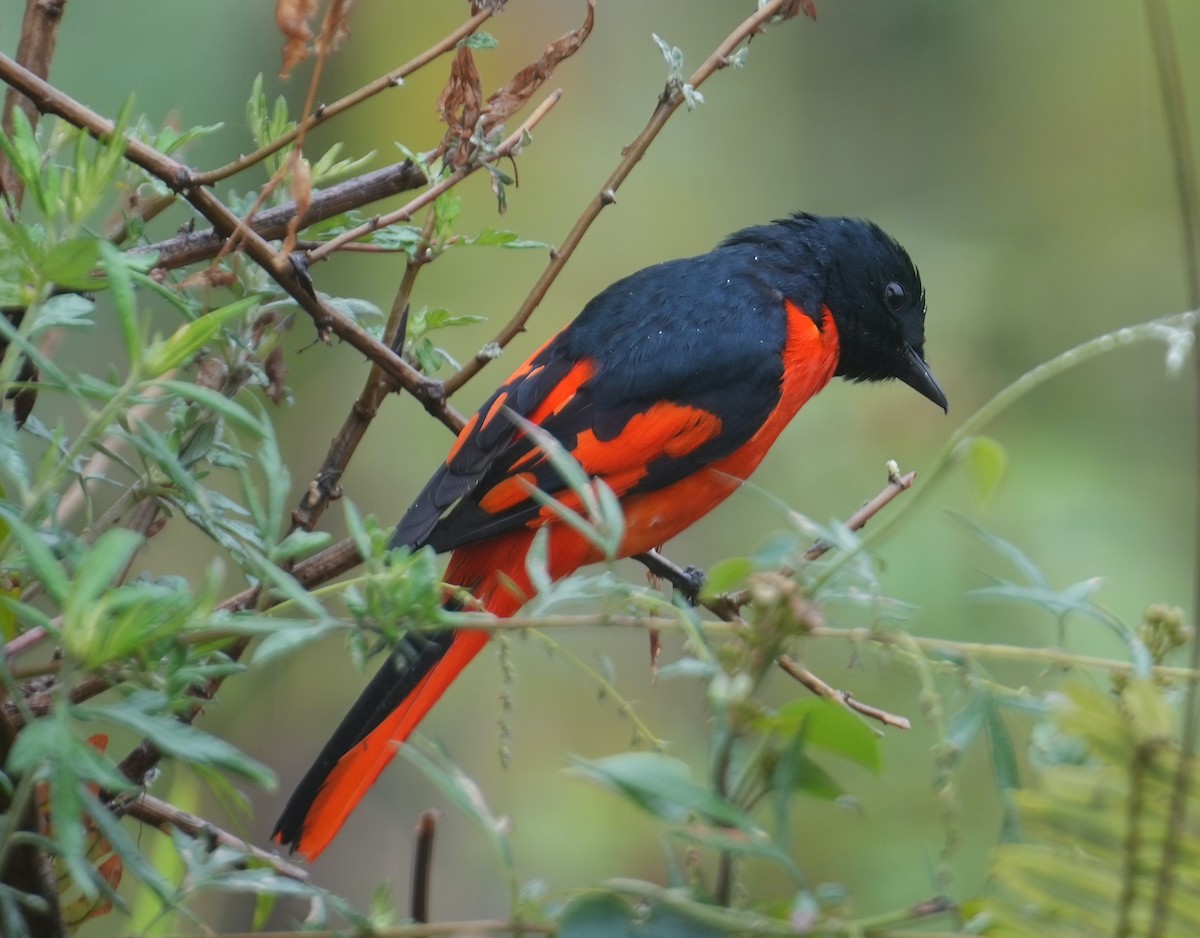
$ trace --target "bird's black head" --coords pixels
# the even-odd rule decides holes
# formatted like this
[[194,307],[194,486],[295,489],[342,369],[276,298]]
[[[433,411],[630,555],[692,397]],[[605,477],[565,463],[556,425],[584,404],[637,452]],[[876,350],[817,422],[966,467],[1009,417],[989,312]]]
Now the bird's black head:
[[948,403],[924,358],[925,295],[917,270],[905,250],[875,224],[857,219],[815,216],[801,213],[769,225],[747,230],[731,237],[725,244],[751,243],[772,249],[772,267],[791,271],[779,288],[817,319],[823,306],[830,311],[837,329],[840,349],[836,374],[852,381],[901,380],[946,411]]

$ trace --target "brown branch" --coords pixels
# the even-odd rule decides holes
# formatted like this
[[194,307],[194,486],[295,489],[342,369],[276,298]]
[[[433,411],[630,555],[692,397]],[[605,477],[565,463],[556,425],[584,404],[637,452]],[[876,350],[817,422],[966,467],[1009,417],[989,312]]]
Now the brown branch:
[[[427,182],[424,171],[408,160],[357,176],[314,193],[309,207],[300,220],[299,227],[303,228],[334,216],[396,194],[418,188]],[[225,236],[210,228],[202,231],[184,233],[156,243],[132,248],[130,253],[158,253],[157,268],[174,269],[216,257],[227,240]],[[297,212],[295,202],[289,202],[256,215],[246,224],[264,240],[280,240]]]
[[[57,41],[58,34],[67,0],[27,0],[17,51],[17,60],[32,73],[43,79],[47,78]],[[2,126],[5,136],[12,136],[14,110],[20,110],[33,126],[37,123],[38,115],[36,103],[11,86],[5,95]],[[19,209],[24,193],[24,184],[5,156],[0,153],[0,192],[6,200],[8,212],[14,213]]]
[[412,882],[410,902],[410,918],[416,923],[425,923],[429,921],[429,893],[431,881],[433,848],[437,825],[441,817],[441,813],[433,809],[422,812],[415,831]]
[[862,702],[853,697],[850,692],[836,689],[831,686],[787,655],[781,655],[777,660],[778,666],[783,670],[816,695],[832,701],[851,710],[885,725],[905,730],[911,729],[911,724],[908,719]]
[[[844,525],[851,531],[860,531],[880,511],[899,495],[911,488],[915,481],[916,473],[910,472],[902,476],[893,464],[889,464],[888,483],[878,494],[848,518]],[[803,556],[803,560],[810,561],[815,560],[831,549],[833,545],[823,542],[819,542],[808,549]]]
[[[312,318],[321,336],[335,335],[361,352],[422,403],[426,410],[456,432],[463,424],[462,418],[447,404],[440,382],[428,379],[349,318],[319,298],[306,272],[299,270],[293,259],[276,250],[264,239],[242,225],[239,219],[207,189],[197,184],[197,177],[192,170],[138,140],[126,138],[124,144],[125,157],[179,193],[225,237],[239,232],[244,241],[244,252],[282,287]],[[0,52],[0,78],[32,98],[42,112],[55,114],[101,140],[110,138],[114,131],[114,124],[48,84]]]
[[516,131],[511,134],[493,151],[481,155],[479,159],[455,171],[401,208],[374,218],[326,242],[306,256],[310,264],[324,259],[344,245],[389,225],[410,220],[416,212],[484,166],[519,153],[527,135],[562,97],[562,90],[556,90],[545,98]]
[[[748,590],[738,590],[702,601],[697,598],[704,582],[704,572],[692,567],[682,568],[656,551],[634,556],[654,574],[668,581],[689,601],[703,606],[727,621],[736,618],[736,612],[750,600]],[[877,514],[900,494],[910,489],[915,482],[916,472],[901,475],[894,465],[888,464],[888,482],[882,490],[847,519],[845,526],[852,531],[859,531]],[[832,545],[819,540],[801,556],[804,561],[813,561],[832,549]],[[785,569],[780,572],[788,576],[793,572]]]
[[476,31],[495,12],[490,6],[481,10],[437,43],[406,63],[332,103],[319,106],[295,128],[257,150],[219,168],[200,174],[195,181],[201,185],[211,185],[250,167],[286,146],[317,125],[343,112],[382,91],[401,85],[406,77],[452,49],[462,40]]
[[[682,88],[668,84],[647,124],[630,145],[624,148],[621,160],[579,217],[565,239],[552,254],[550,262],[515,314],[488,346],[503,348],[525,329],[526,323],[564,267],[591,225],[606,206],[615,203],[617,191],[670,118],[684,100]],[[746,40],[763,30],[768,21],[777,16],[792,17],[801,11],[794,0],[772,0],[734,29],[687,81],[692,88],[698,88],[715,72],[728,64],[730,55]],[[447,396],[451,396],[484,367],[495,355],[478,353],[443,384]]]
[[204,841],[212,846],[222,845],[247,855],[267,865],[281,876],[298,881],[308,881],[309,875],[306,870],[290,863],[273,853],[251,845],[235,835],[213,825],[206,820],[184,811],[167,802],[144,793],[139,793],[127,800],[106,795],[101,796],[105,803],[110,805],[118,816],[128,816],[164,832],[174,828],[194,839]]
[[[340,480],[346,467],[387,395],[396,388],[378,366],[372,365],[363,387],[332,442],[322,465],[301,497],[300,504],[292,511],[292,529],[312,530],[332,499],[340,497]],[[408,260],[383,333],[383,341],[398,353],[403,351],[405,323],[416,278],[422,267],[432,259],[427,246],[436,226],[436,216],[430,211],[421,233],[420,241]]]

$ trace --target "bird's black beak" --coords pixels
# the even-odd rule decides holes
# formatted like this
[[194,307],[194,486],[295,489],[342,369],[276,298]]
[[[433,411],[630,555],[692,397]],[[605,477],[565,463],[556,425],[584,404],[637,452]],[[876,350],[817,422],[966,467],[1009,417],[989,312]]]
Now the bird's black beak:
[[905,383],[948,413],[948,402],[944,393],[933,376],[928,365],[916,351],[908,346],[905,357],[905,370],[897,376]]

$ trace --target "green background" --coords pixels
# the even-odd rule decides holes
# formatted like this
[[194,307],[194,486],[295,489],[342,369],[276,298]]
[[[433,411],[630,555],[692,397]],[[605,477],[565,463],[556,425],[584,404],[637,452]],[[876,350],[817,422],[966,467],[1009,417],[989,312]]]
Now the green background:
[[[1154,60],[1140,4],[1110,0],[971,4],[823,0],[816,23],[801,18],[754,40],[744,71],[723,70],[703,87],[704,105],[675,116],[593,229],[520,338],[453,402],[466,412],[605,284],[659,259],[705,252],[729,231],[798,209],[872,218],[899,239],[919,264],[929,298],[927,356],[952,404],[949,418],[903,386],[831,386],[795,420],[748,487],[666,549],[676,561],[703,565],[756,548],[784,524],[776,499],[819,521],[846,516],[882,486],[887,458],[919,473],[965,416],[1033,365],[1095,334],[1187,308],[1178,215]],[[945,515],[963,510],[1028,552],[1057,586],[1102,575],[1101,602],[1131,624],[1150,601],[1189,602],[1196,465],[1191,375],[1168,375],[1160,345],[1116,351],[1040,389],[987,429],[1008,450],[1009,472],[992,503],[977,513],[959,472],[881,548],[887,593],[918,607],[906,627],[923,634],[1005,643],[1054,644],[1056,623],[1046,614],[966,603],[963,592],[1011,571]],[[654,824],[609,794],[565,773],[569,753],[595,758],[627,747],[631,730],[585,679],[534,641],[511,642],[517,674],[511,768],[499,768],[497,655],[487,650],[424,725],[479,783],[495,813],[509,816],[521,876],[557,890],[628,874],[661,881],[666,871]],[[754,5],[726,0],[604,0],[591,39],[544,87],[566,93],[519,160],[520,183],[500,220],[483,172],[464,184],[463,233],[494,225],[551,243],[559,242],[650,115],[666,75],[652,32],[683,49],[688,74]],[[187,156],[204,169],[252,148],[243,109],[255,73],[301,108],[308,66],[282,83],[271,4],[211,0],[201,5],[128,0],[68,5],[52,79],[86,104],[111,115],[130,92],[152,120],[226,124]],[[828,762],[859,808],[807,801],[796,808],[796,857],[813,882],[843,882],[859,912],[872,913],[929,896],[945,832],[916,679],[904,663],[810,641],[802,657],[825,680],[913,719],[914,731],[886,735],[882,776]],[[424,807],[446,808],[436,844],[433,910],[438,919],[505,915],[503,877],[484,836],[403,760],[397,760],[313,870],[314,879],[364,905],[382,879],[405,902],[414,822]],[[281,792],[252,794],[256,814],[244,832],[262,844],[288,791],[362,685],[336,639],[274,666],[257,681],[231,680],[203,721],[279,771]],[[366,365],[349,347],[312,346],[311,323],[298,317],[288,344],[292,403],[275,414],[298,497],[357,394]],[[462,248],[422,272],[413,302],[488,317],[487,323],[441,335],[450,354],[465,361],[509,318],[547,261],[543,253]],[[451,441],[409,398],[389,399],[343,481],[347,498],[385,521],[398,518]],[[359,0],[343,50],[330,61],[319,97],[331,101],[422,51],[462,21],[466,3]],[[611,657],[618,686],[676,755],[704,765],[704,689],[686,681],[651,683],[643,634],[598,630],[554,636],[591,663]],[[392,141],[426,151],[442,136],[434,106],[449,58],[314,133],[310,153],[343,139],[350,155],[376,149],[379,166],[399,158]],[[476,56],[487,93],[582,19],[582,2],[515,0],[485,27],[501,44]],[[960,899],[979,891],[1001,815],[986,751],[978,744],[966,753],[956,777],[963,831],[950,890]],[[342,255],[312,271],[321,290],[389,305],[403,265],[397,256]],[[151,572],[201,574],[213,550],[204,538],[177,521],[162,534]],[[1171,3],[1190,102],[1200,102],[1200,5]],[[1083,620],[1067,632],[1072,650],[1120,655],[1118,644]],[[168,770],[156,791],[222,816],[188,779]],[[1060,678],[1031,668],[995,667],[996,678],[1042,690]],[[0,46],[12,54],[21,4],[0,5]],[[787,888],[777,871],[753,865],[745,873],[753,892]],[[249,903],[220,900],[225,928],[246,926]],[[92,339],[67,342],[63,355],[93,362],[103,349]],[[769,692],[777,702],[803,692],[778,675]],[[255,170],[218,188],[243,192],[262,182]],[[965,698],[949,681],[940,686],[951,711]],[[156,226],[163,237],[186,217],[179,213]],[[863,622],[860,613],[833,611],[835,623]],[[621,573],[640,582],[640,567],[622,563]]]

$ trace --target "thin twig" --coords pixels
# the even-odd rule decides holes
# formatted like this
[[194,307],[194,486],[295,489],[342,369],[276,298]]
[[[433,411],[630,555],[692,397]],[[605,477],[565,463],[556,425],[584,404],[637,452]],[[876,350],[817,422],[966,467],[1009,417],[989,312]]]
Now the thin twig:
[[[386,397],[395,387],[378,366],[372,365],[363,387],[333,440],[322,464],[292,513],[292,529],[313,529],[331,500],[340,495],[340,480],[345,469]],[[402,326],[406,319],[410,300],[418,273],[432,258],[427,246],[436,225],[436,215],[430,211],[415,249],[408,260],[383,333],[383,341],[396,352],[403,353]]]
[[[426,410],[456,432],[463,424],[462,418],[446,401],[440,382],[428,379],[348,317],[319,297],[306,273],[298,269],[292,258],[284,255],[251,230],[207,189],[197,184],[195,172],[137,139],[124,139],[124,156],[179,193],[213,224],[214,228],[226,237],[238,231],[243,239],[245,252],[309,314],[322,337],[333,334],[361,352],[422,403]],[[114,131],[114,124],[48,84],[0,52],[0,79],[18,88],[35,101],[42,112],[53,113],[101,140],[109,139]]]
[[[405,160],[314,192],[308,209],[300,220],[299,227],[303,228],[345,212],[426,184],[427,180],[423,171],[410,160]],[[156,268],[173,269],[213,258],[219,253],[226,240],[225,236],[210,228],[201,231],[187,232],[153,244],[131,248],[131,254],[152,253],[157,255]],[[283,237],[296,212],[296,203],[290,202],[257,214],[246,224],[265,240],[277,240]]]
[[[1145,0],[1145,9],[1150,29],[1170,140],[1181,222],[1189,291],[1189,305],[1194,309],[1200,308],[1200,184],[1197,180],[1184,87],[1169,11],[1165,0]],[[1171,897],[1176,884],[1176,874],[1181,845],[1186,832],[1189,796],[1200,721],[1197,711],[1200,694],[1200,684],[1193,680],[1188,683],[1184,706],[1181,752],[1172,787],[1165,835],[1158,867],[1152,915],[1148,937],[1159,938],[1166,933],[1171,916]],[[1193,612],[1200,615],[1200,510],[1198,506],[1196,520],[1193,595]],[[1200,421],[1200,354],[1193,353],[1195,380],[1195,419]],[[1189,660],[1193,671],[1200,670],[1200,634],[1193,634]],[[1193,325],[1193,335],[1200,339],[1200,329]]]
[[[615,204],[617,191],[670,118],[684,100],[682,86],[678,87],[669,84],[662,94],[648,123],[631,144],[624,148],[621,160],[579,217],[562,243],[552,254],[550,262],[512,318],[489,344],[487,348],[503,348],[525,329],[525,324],[569,260],[591,225],[606,206]],[[763,6],[733,30],[686,82],[695,90],[715,72],[728,64],[730,55],[746,40],[763,29],[776,16],[794,16],[799,10],[794,0],[774,0]],[[481,353],[466,362],[460,370],[445,382],[446,396],[451,396],[493,359],[494,355]]]
[[416,212],[435,201],[437,197],[457,185],[470,175],[484,166],[514,155],[519,151],[531,130],[538,124],[562,97],[562,90],[556,90],[546,97],[524,122],[494,150],[480,155],[478,159],[456,170],[401,208],[374,218],[329,240],[306,255],[310,264],[323,260],[346,244],[389,225],[409,221]]
[[888,726],[905,730],[911,729],[911,723],[908,719],[862,702],[853,697],[849,692],[835,689],[787,655],[781,655],[777,660],[778,665],[787,673],[816,695],[832,701],[862,715]]
[[[736,611],[750,601],[749,591],[743,589],[704,599],[698,599],[703,583],[703,573],[692,568],[681,568],[656,550],[635,557],[655,575],[667,580],[690,601],[698,603],[720,617],[729,621],[736,616]],[[912,488],[916,477],[915,471],[900,475],[893,465],[888,465],[888,482],[882,490],[848,518],[844,525],[851,531],[859,531],[898,496]],[[832,549],[832,545],[819,540],[801,556],[807,561],[815,560]],[[785,569],[781,573],[789,575],[793,572]]]
[[[67,0],[27,0],[17,50],[17,60],[32,73],[44,79],[48,77]],[[5,199],[7,211],[12,215],[18,211],[22,201],[24,185],[20,177],[4,155],[0,153],[0,194]],[[4,100],[2,127],[5,135],[11,139],[13,127],[13,111],[20,110],[32,125],[36,125],[38,114],[35,103],[10,85]]]
[[429,894],[432,876],[432,866],[433,848],[437,825],[442,814],[434,808],[421,813],[415,832],[412,883],[410,902],[410,918],[416,923],[425,923],[429,921]]
[[105,797],[106,804],[110,802],[116,814],[131,817],[164,832],[173,828],[197,840],[201,840],[213,846],[220,844],[245,854],[267,865],[281,876],[303,882],[309,879],[307,870],[292,864],[275,854],[257,847],[199,817],[184,811],[167,802],[144,793],[139,793],[128,799]]
[[301,134],[382,91],[402,85],[403,79],[452,49],[463,39],[475,32],[495,11],[489,6],[477,13],[441,40],[408,62],[330,104],[318,106],[295,128],[255,151],[219,168],[197,175],[196,184],[208,186],[251,167],[291,143]]

